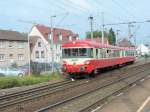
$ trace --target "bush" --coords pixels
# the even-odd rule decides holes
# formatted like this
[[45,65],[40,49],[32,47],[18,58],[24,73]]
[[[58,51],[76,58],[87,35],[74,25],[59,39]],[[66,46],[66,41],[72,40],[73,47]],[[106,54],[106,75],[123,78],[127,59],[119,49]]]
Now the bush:
[[5,88],[9,88],[13,87],[18,86],[18,81],[16,77],[0,77],[0,88],[3,88],[1,89]]
[[9,88],[22,86],[26,86],[35,84],[49,81],[50,80],[58,80],[62,79],[61,74],[57,73],[53,73],[55,74],[48,74],[37,76],[35,75],[23,77],[0,77],[0,89]]
[[56,73],[51,74],[49,79],[52,80],[58,80],[62,79],[62,77],[60,73],[58,72],[54,72]]

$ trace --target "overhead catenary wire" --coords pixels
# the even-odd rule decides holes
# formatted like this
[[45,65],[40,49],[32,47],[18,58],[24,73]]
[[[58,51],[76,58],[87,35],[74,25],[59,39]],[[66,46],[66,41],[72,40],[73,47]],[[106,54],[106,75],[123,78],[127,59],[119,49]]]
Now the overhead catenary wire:
[[72,4],[88,12],[89,14],[90,10],[86,8],[81,5],[77,4],[76,3],[71,1],[72,0],[66,0],[68,1]]
[[60,27],[59,26],[65,19],[69,14],[70,13],[66,13],[62,18],[57,24],[56,27]]
[[125,11],[128,16],[129,14],[131,18],[132,17],[134,20],[136,17],[124,7],[115,0],[110,0],[121,9]]
[[68,12],[66,11],[68,10],[61,5],[56,3],[58,2],[52,2],[48,0],[45,1],[51,5],[49,6],[55,7],[53,6],[57,6],[55,8],[61,9],[61,11],[63,11]]
[[[90,13],[87,11],[87,9],[77,5],[77,4],[72,3],[72,1],[70,1],[66,0],[68,1],[64,0],[65,1],[60,0],[59,3],[60,3],[64,6],[65,6],[69,7],[73,9],[78,9],[74,11],[76,12],[79,11],[87,15],[88,14]],[[72,10],[71,13],[74,13]],[[76,14],[76,13],[75,12],[75,14]]]
[[[120,18],[120,16],[118,16],[112,13],[110,13],[108,14],[112,16],[111,17],[115,17],[114,18],[119,20],[120,21],[124,21],[124,18]],[[102,5],[100,6],[105,8],[104,5],[101,4],[105,4],[104,3],[97,0],[95,0],[91,2],[95,2],[97,6],[97,4],[101,5],[100,4]],[[116,11],[111,10],[108,8],[107,7],[108,10],[112,12],[112,11],[114,12]],[[108,12],[107,10],[107,13],[105,11],[105,17],[106,15]],[[99,6],[98,9],[100,9]],[[110,17],[106,17],[109,18],[110,18]],[[106,28],[106,25],[104,25],[105,26]],[[100,14],[99,13],[99,15],[100,15]],[[100,17],[101,19],[101,16]],[[105,19],[105,21],[106,21],[106,20]],[[102,24],[102,23],[101,22],[101,24]],[[101,26],[100,25],[100,27],[101,27]],[[107,26],[107,27],[108,27],[109,26]],[[112,27],[112,26],[111,25],[111,27]]]
[[[113,14],[113,12],[120,13],[121,14],[120,12],[118,12],[118,10],[112,10],[113,9],[107,8],[108,11],[105,11],[106,14],[105,15],[108,13],[109,13],[109,15],[110,15],[116,19],[118,19],[119,21],[123,21],[125,19],[120,17],[120,15],[118,16],[116,14]],[[92,2],[95,2],[95,3],[98,6],[100,5],[100,7],[97,7],[97,9],[99,9],[100,10],[100,7],[103,7],[106,10],[106,7],[104,7],[104,2],[98,1],[98,0],[92,0]],[[103,10],[101,9],[101,10]],[[117,11],[117,12],[116,11]],[[112,13],[111,13],[112,12]]]
[[150,22],[150,20],[147,20],[143,21],[132,21],[124,22],[114,23],[104,24],[108,26],[111,25],[118,25],[121,24],[119,25],[124,24],[135,24],[139,23],[140,24],[141,23]]

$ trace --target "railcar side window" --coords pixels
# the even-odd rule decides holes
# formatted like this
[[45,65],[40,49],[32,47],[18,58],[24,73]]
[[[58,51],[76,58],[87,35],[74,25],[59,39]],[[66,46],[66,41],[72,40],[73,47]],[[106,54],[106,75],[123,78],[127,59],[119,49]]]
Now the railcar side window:
[[116,50],[114,51],[115,55],[114,53],[115,57],[120,57],[119,50]]
[[71,49],[63,49],[63,57],[67,57],[71,56]]
[[98,60],[98,49],[96,49],[96,57]]
[[129,51],[125,51],[126,56],[134,56],[134,50],[127,50]]
[[106,49],[101,49],[102,58],[106,58],[106,51],[107,53]]
[[92,58],[93,58],[93,48],[90,48],[89,51],[89,57]]

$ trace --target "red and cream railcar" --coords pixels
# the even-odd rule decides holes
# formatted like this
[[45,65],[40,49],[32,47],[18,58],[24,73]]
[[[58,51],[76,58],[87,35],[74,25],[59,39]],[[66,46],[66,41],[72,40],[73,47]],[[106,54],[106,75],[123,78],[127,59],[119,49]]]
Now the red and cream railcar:
[[99,43],[94,41],[86,40],[76,40],[78,41],[69,42],[65,44],[62,46],[63,50],[63,72],[68,74],[72,77],[74,77],[77,75],[89,74],[94,73],[98,70],[103,68],[122,65],[127,63],[131,63],[135,61],[135,55],[134,57],[135,51],[135,49],[120,47],[104,44]]

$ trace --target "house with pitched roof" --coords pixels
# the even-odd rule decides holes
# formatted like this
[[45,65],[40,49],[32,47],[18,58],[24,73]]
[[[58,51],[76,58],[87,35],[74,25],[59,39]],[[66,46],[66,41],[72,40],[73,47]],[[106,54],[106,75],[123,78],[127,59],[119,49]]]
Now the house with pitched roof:
[[137,46],[137,49],[136,49],[139,56],[142,55],[143,55],[143,56],[147,54],[148,56],[150,53],[150,49],[148,48],[149,47],[143,44],[141,44]]
[[[46,63],[51,63],[52,59],[51,41],[51,28],[43,25],[36,25],[34,26],[33,26],[29,34],[30,42],[31,55],[31,59],[33,62]],[[54,46],[53,44],[54,53],[53,51],[54,61],[58,63],[62,62],[61,61],[62,55],[62,49],[61,47],[63,43],[65,43],[69,41],[73,41],[77,39],[78,36],[79,35],[74,33],[70,30],[58,28],[53,28],[53,38]]]
[[118,42],[118,46],[123,47],[135,47],[131,42],[131,41],[126,38],[123,39]]
[[29,62],[28,58],[29,60],[29,56],[28,41],[27,36],[26,36],[19,32],[10,30],[0,30],[0,67],[8,67],[12,65],[14,63],[18,65],[19,66],[21,66],[26,64]]

